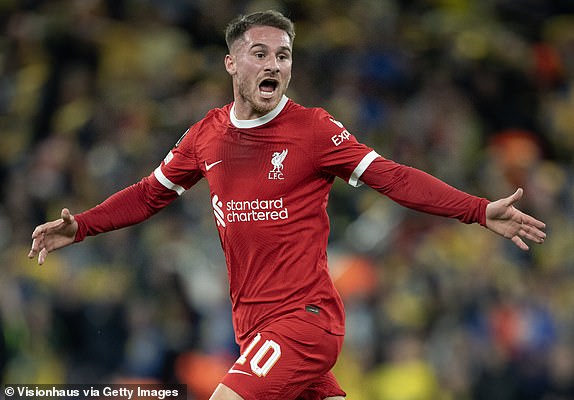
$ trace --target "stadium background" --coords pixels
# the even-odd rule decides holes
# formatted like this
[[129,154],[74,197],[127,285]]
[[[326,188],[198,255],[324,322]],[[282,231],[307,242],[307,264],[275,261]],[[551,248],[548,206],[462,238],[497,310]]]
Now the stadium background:
[[243,1],[223,0],[0,0],[0,192],[0,374],[4,383],[106,383],[132,381],[187,382],[192,399],[204,399],[237,355],[231,329],[225,269],[204,182],[145,224],[94,238],[52,254],[42,268],[26,258],[34,225],[56,218],[63,205],[78,213],[151,172],[187,127],[209,109],[231,101],[231,83],[223,67],[225,24],[238,13],[276,7],[296,22],[293,80],[288,96],[306,105],[325,107],[355,135],[389,158],[427,171],[460,188],[491,199],[508,195],[520,184],[527,190],[520,207],[547,222],[549,241],[525,254],[481,228],[408,211],[367,189],[354,190],[337,181],[331,197],[332,239],[329,251],[334,279],[345,301],[349,320],[346,342],[336,373],[352,399],[396,400],[473,399],[561,400],[574,398],[574,219],[573,215],[574,93],[574,2],[567,0],[356,0]]

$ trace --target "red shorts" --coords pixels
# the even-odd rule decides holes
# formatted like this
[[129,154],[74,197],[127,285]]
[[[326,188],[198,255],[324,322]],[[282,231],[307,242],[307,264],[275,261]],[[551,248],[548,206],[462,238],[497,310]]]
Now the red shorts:
[[287,400],[322,400],[326,397],[337,396],[345,396],[345,392],[341,389],[334,376],[330,371],[337,359],[343,342],[343,336],[331,334],[319,327],[292,315],[272,323],[241,345],[242,354],[224,377],[222,383],[236,392],[246,400],[272,400],[276,399]]

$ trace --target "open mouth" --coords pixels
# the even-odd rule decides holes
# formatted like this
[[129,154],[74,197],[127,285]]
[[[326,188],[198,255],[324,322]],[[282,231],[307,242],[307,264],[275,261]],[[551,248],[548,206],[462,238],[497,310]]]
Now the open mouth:
[[268,98],[272,97],[276,90],[278,86],[278,82],[276,80],[272,79],[264,79],[259,85],[259,89],[260,93],[263,97]]

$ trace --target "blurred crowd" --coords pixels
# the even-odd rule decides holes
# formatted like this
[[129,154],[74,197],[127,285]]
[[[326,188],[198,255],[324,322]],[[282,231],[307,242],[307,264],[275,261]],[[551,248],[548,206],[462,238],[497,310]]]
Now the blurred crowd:
[[50,255],[44,267],[26,258],[34,226],[58,217],[62,206],[79,213],[152,172],[184,131],[210,109],[232,101],[231,84],[223,66],[225,25],[235,14],[274,8],[292,18],[296,25],[293,78],[288,95],[306,106],[323,106],[360,139],[386,157],[426,171],[465,191],[492,199],[510,195],[519,185],[526,190],[519,207],[547,223],[548,241],[526,253],[477,225],[470,226],[401,208],[368,188],[353,189],[337,180],[329,203],[332,226],[329,254],[333,278],[346,304],[348,335],[335,373],[352,400],[574,400],[574,3],[570,0],[280,0],[0,0],[0,348],[0,375],[4,383],[186,382],[192,399],[204,400],[238,354],[232,331],[225,264],[216,233],[206,184],[202,182],[152,219],[140,225],[93,238]]

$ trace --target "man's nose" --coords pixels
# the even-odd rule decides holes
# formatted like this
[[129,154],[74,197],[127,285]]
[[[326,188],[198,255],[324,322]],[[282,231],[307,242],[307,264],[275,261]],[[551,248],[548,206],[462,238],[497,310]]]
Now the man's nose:
[[268,71],[276,73],[279,71],[279,65],[278,61],[276,57],[269,57],[265,66],[265,69]]

